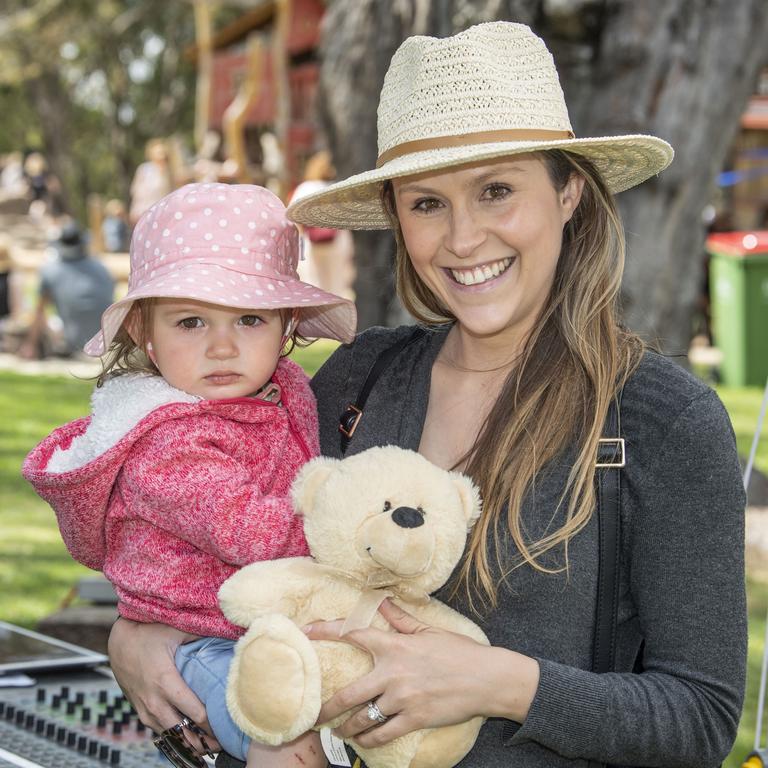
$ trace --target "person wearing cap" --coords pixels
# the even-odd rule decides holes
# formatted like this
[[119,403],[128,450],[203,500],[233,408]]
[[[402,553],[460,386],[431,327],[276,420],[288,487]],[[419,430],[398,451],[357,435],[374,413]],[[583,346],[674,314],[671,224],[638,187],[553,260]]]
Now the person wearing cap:
[[[342,622],[316,623],[306,630],[310,639],[349,642],[372,652],[374,670],[325,702],[318,721],[352,712],[336,731],[366,747],[382,744],[409,731],[460,722],[478,715],[488,718],[461,768],[559,768],[601,764],[632,766],[718,766],[732,747],[740,715],[745,679],[746,623],[743,561],[745,500],[732,428],[715,393],[673,362],[650,350],[617,320],[617,300],[624,261],[624,238],[613,195],[658,175],[672,160],[672,147],[652,135],[575,138],[551,53],[525,25],[494,21],[443,39],[420,36],[407,39],[395,53],[384,82],[378,110],[378,166],[292,203],[287,214],[302,225],[367,229],[393,227],[398,248],[395,268],[399,295],[419,326],[369,330],[334,353],[314,377],[323,453],[338,457],[387,443],[415,449],[438,465],[467,472],[482,490],[483,514],[471,533],[462,564],[438,597],[476,620],[492,642],[489,648],[421,624],[388,601],[379,608],[394,632],[360,629],[340,637]],[[110,640],[113,669],[149,722],[164,722],[169,705],[199,707],[184,688],[156,682],[166,665],[136,671],[139,653],[184,639],[131,624],[115,627]],[[351,439],[339,433],[339,417],[365,390],[369,396]],[[617,606],[610,622],[597,621],[606,601]],[[600,581],[603,560],[616,566],[613,579]],[[597,464],[606,464],[600,492],[594,486]],[[380,354],[395,349],[397,354],[382,370]],[[604,535],[612,518],[613,545]],[[364,390],[372,370],[379,376]],[[597,496],[608,498],[598,513]]]
[[67,218],[62,222],[58,236],[49,247],[50,258],[40,268],[38,298],[32,322],[18,353],[21,358],[42,358],[48,350],[55,347],[46,337],[48,322],[47,318],[48,308],[52,307],[61,321],[63,345],[55,351],[63,357],[77,356],[81,354],[83,346],[99,327],[101,315],[111,303],[114,297],[114,280],[105,265],[89,254],[84,234],[76,220]]
[[213,733],[230,753],[255,765],[289,765],[296,750],[312,765],[311,738],[280,751],[250,742],[229,718],[224,699],[226,677],[235,641],[244,631],[226,620],[217,604],[217,589],[239,567],[257,560],[308,555],[301,519],[295,515],[288,490],[299,466],[319,453],[315,400],[304,372],[284,355],[297,339],[321,336],[348,342],[354,337],[356,314],[352,303],[297,279],[299,234],[279,199],[264,188],[248,185],[190,184],[163,198],[139,220],[130,245],[129,293],[104,311],[99,332],[84,347],[89,356],[104,356],[104,370],[92,399],[92,415],[58,428],[28,455],[22,473],[53,507],[66,545],[75,559],[106,574],[116,588],[120,616],[137,622],[160,623],[203,639],[182,646],[175,657],[185,679],[206,703]]

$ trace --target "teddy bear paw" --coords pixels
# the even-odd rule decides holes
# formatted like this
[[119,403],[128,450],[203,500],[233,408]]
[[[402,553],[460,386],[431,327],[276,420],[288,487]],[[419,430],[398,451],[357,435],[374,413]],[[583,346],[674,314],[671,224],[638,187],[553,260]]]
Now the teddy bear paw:
[[227,685],[227,704],[234,721],[248,736],[262,743],[276,745],[293,740],[314,726],[321,706],[319,661],[311,642],[293,621],[282,615],[275,614],[256,619],[245,634],[237,643]]

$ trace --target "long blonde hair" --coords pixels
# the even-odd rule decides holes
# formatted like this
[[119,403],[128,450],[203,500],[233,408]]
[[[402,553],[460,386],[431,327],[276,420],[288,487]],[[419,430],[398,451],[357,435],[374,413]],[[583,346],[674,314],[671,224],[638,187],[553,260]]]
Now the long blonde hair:
[[[500,561],[495,564],[503,575],[526,563],[542,572],[554,573],[568,568],[568,542],[589,522],[595,503],[593,480],[597,450],[609,404],[639,362],[644,346],[637,336],[620,328],[617,318],[617,304],[625,253],[623,228],[610,193],[592,164],[582,157],[557,149],[536,153],[544,163],[554,187],[560,192],[574,173],[586,179],[580,203],[564,229],[562,247],[549,298],[471,448],[459,461],[482,490],[484,513],[472,531],[464,559],[454,582],[454,591],[463,585],[473,609],[477,611],[475,597],[485,606],[496,606],[498,588],[489,559],[488,537],[493,536],[498,554],[504,522],[520,555],[505,571]],[[576,445],[576,457],[559,504],[568,503],[562,526],[534,541],[527,540],[521,516],[522,502],[541,469],[567,447]],[[405,307],[418,320],[427,324],[446,324],[455,319],[423,283],[410,262],[396,214],[391,183],[386,184],[382,197],[392,220],[397,244],[396,269],[397,291]],[[541,556],[562,545],[563,565],[544,565]]]

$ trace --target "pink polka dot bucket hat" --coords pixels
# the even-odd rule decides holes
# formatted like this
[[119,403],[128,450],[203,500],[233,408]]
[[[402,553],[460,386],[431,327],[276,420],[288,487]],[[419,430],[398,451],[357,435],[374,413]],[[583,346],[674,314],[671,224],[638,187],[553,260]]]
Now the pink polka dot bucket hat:
[[285,206],[272,192],[259,186],[195,183],[179,188],[152,206],[138,221],[131,240],[129,285],[126,296],[109,307],[102,316],[101,329],[85,346],[84,351],[91,356],[103,356],[136,299],[153,297],[184,298],[246,309],[299,308],[300,313],[297,331],[307,338],[324,337],[347,342],[353,339],[356,327],[356,310],[352,302],[299,280],[297,270],[300,237],[296,226],[285,218]]

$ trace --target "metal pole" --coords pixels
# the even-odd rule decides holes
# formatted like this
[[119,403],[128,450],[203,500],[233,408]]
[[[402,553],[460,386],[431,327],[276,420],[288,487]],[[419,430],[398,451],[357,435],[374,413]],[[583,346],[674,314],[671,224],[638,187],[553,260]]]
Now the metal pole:
[[748,488],[757,448],[768,402],[768,379],[766,383],[755,433],[753,439],[749,457],[744,474],[744,487],[746,492]]
[[768,676],[768,616],[766,616],[766,623],[764,645],[760,685],[758,697],[758,705],[756,725],[756,730],[754,746],[755,751],[759,751],[761,747],[761,738],[764,715],[766,680]]
[[[755,751],[760,750],[765,703],[766,681],[768,677],[768,614],[766,622],[764,646],[758,702],[755,739],[754,746]],[[746,492],[748,487],[756,453],[768,403],[768,381],[767,379],[757,424],[748,460],[744,474],[744,487]]]

